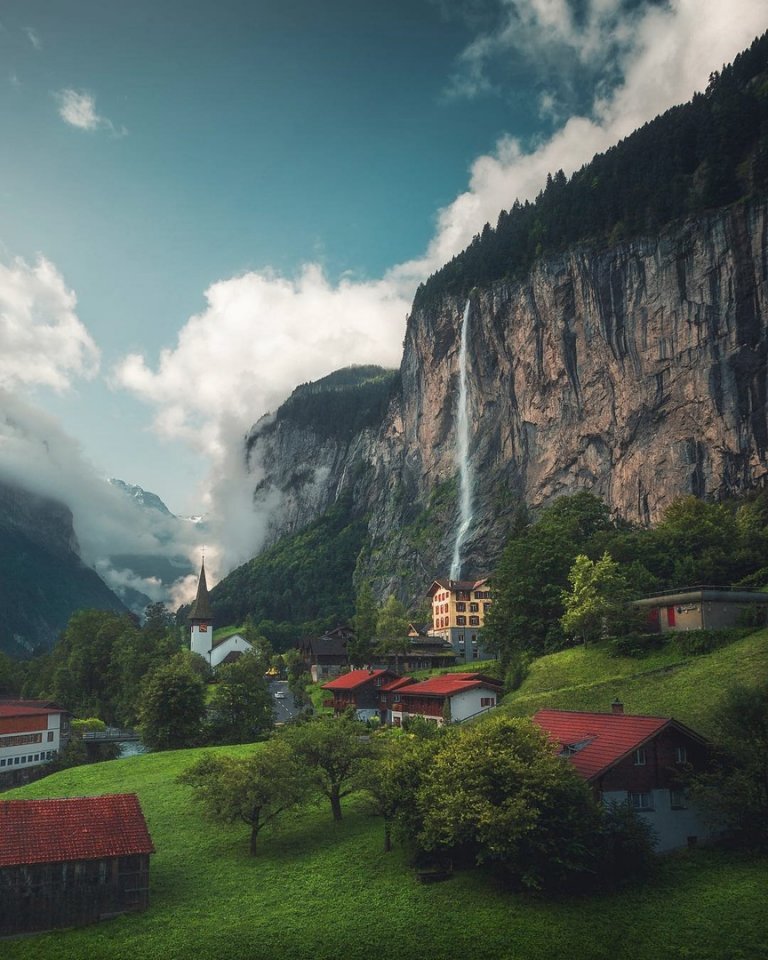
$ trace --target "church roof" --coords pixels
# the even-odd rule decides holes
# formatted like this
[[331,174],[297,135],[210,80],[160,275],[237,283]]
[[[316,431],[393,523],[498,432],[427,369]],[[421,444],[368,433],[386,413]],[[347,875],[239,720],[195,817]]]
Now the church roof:
[[202,562],[196,597],[193,603],[188,616],[188,621],[193,621],[202,620],[209,621],[213,619],[213,614],[210,602],[204,565],[204,561]]

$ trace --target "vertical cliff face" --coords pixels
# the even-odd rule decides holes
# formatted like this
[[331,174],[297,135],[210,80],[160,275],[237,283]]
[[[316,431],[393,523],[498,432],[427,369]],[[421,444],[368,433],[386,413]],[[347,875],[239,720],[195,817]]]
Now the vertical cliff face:
[[[538,263],[524,283],[499,282],[472,291],[469,384],[472,459],[476,483],[476,513],[469,545],[468,568],[486,569],[497,554],[505,518],[518,499],[535,508],[562,494],[588,488],[604,499],[619,515],[643,523],[652,522],[679,495],[720,496],[763,483],[767,471],[766,356],[768,349],[768,215],[765,204],[753,204],[688,222],[657,237],[596,251],[584,245]],[[393,467],[410,501],[426,505],[432,492],[457,474],[455,436],[460,325],[465,304],[448,298],[410,316],[401,371],[403,395],[382,432],[376,464],[378,504],[371,531],[395,533],[384,481]],[[446,564],[453,530],[445,528],[436,556]]]
[[[768,471],[768,421],[766,415],[768,332],[768,206],[742,205],[668,229],[659,236],[594,250],[586,244],[538,262],[524,282],[499,282],[471,291],[468,385],[475,510],[465,552],[464,573],[480,574],[492,570],[519,502],[535,509],[560,495],[587,489],[602,497],[619,515],[641,523],[653,522],[681,494],[721,497],[763,483]],[[275,513],[274,536],[301,528],[334,501],[342,490],[352,490],[355,509],[369,517],[369,549],[360,562],[360,575],[372,576],[380,593],[395,589],[413,600],[431,577],[447,571],[456,533],[456,436],[461,319],[466,303],[447,297],[409,316],[399,383],[378,423],[340,436],[283,418],[251,437],[269,471],[258,496],[279,489],[282,505]]]

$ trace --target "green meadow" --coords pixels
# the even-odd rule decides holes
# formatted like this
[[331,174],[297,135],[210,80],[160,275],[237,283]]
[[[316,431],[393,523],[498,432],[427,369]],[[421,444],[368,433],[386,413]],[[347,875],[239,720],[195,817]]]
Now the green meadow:
[[[152,857],[150,910],[86,928],[0,941],[1,960],[262,960],[618,960],[757,960],[768,957],[768,921],[765,908],[768,869],[766,862],[716,850],[686,851],[663,860],[653,884],[610,894],[547,901],[508,892],[488,872],[459,871],[447,882],[424,885],[418,881],[401,846],[383,854],[381,821],[369,815],[361,797],[348,800],[343,821],[334,825],[327,805],[311,806],[262,837],[257,857],[249,857],[246,826],[212,824],[191,801],[189,789],[175,783],[176,776],[202,752],[193,750],[151,754],[65,771],[9,793],[3,797],[49,797],[132,791],[138,793],[158,852]],[[505,709],[528,713],[544,705],[604,710],[617,693],[630,710],[671,714],[702,729],[707,710],[728,679],[764,674],[768,657],[768,632],[761,632],[703,657],[684,658],[667,649],[643,660],[611,657],[600,647],[565,651],[535,662],[520,690],[507,699]],[[218,748],[237,755],[258,746]]]

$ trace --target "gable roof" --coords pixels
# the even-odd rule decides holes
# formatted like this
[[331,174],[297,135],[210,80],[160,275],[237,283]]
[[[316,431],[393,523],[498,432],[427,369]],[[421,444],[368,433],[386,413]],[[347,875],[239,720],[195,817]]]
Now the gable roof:
[[412,685],[417,682],[412,677],[407,676],[403,677],[397,677],[392,680],[382,684],[379,688],[380,692],[390,692],[401,688],[402,687]]
[[53,714],[65,714],[69,712],[60,707],[52,707],[43,702],[37,705],[28,703],[16,705],[4,703],[0,703],[0,718],[39,716]]
[[90,860],[127,855],[154,853],[154,848],[136,794],[116,794],[102,796],[59,799],[0,801],[0,868],[8,866]]
[[427,592],[427,596],[431,596],[438,590],[448,590],[449,592],[464,591],[471,591],[485,586],[488,582],[488,577],[475,580],[453,580],[445,578],[435,579]]
[[351,671],[336,678],[322,685],[322,689],[339,690],[353,690],[379,677],[389,676],[393,678],[397,675],[386,669],[369,670],[365,669],[360,669]]
[[461,675],[445,674],[414,684],[403,691],[403,695],[412,696],[437,696],[450,697],[463,692],[477,688],[487,688],[497,693],[500,686],[471,675],[463,676]]
[[622,714],[612,714],[547,710],[537,711],[532,719],[555,741],[563,747],[577,747],[568,759],[586,780],[591,780],[602,774],[668,727],[673,727],[686,735],[705,743],[705,739],[686,726],[671,718]]

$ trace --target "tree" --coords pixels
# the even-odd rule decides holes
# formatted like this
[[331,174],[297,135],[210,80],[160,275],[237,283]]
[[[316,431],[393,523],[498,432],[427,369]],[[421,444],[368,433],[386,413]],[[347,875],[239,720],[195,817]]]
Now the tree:
[[728,690],[715,711],[713,719],[716,742],[712,770],[695,778],[693,789],[700,801],[731,834],[738,843],[751,849],[768,851],[768,680],[763,679],[754,685],[736,684]]
[[409,620],[406,608],[395,596],[390,595],[380,609],[378,614],[376,632],[378,639],[378,652],[385,654],[394,654],[397,666],[400,656],[406,654],[410,648],[410,640],[408,636]]
[[220,666],[217,673],[217,683],[209,702],[210,723],[209,727],[212,741],[222,743],[241,743],[253,741],[258,735],[271,728],[273,720],[273,706],[267,682],[264,676],[264,663],[261,653],[252,649],[233,663]]
[[355,637],[349,651],[352,662],[358,666],[369,662],[372,649],[373,640],[376,634],[378,615],[378,609],[370,581],[365,580],[357,593],[354,621]]
[[157,750],[183,748],[192,746],[199,742],[205,713],[205,686],[202,680],[192,672],[183,651],[168,663],[157,668],[146,676],[142,686],[139,708],[139,725],[144,743],[151,748]]
[[563,603],[565,612],[559,621],[567,634],[581,636],[585,643],[599,638],[604,631],[610,632],[615,628],[627,624],[631,616],[628,610],[629,588],[618,564],[605,552],[599,560],[593,561],[583,554],[577,556],[568,575],[571,591],[563,591]]
[[558,888],[595,868],[592,850],[600,829],[599,813],[587,786],[570,765],[557,756],[557,749],[530,720],[497,715],[473,726],[457,730],[444,738],[418,789],[416,798],[422,825],[416,838],[422,850],[448,854],[469,854],[478,862],[495,862],[509,878],[529,889]]
[[296,806],[307,796],[309,785],[307,777],[287,743],[276,739],[262,745],[258,751],[247,757],[235,757],[212,754],[205,755],[177,778],[179,782],[193,787],[195,799],[202,804],[211,818],[227,822],[241,821],[250,827],[250,854],[255,855],[257,837],[264,827],[274,822],[277,817]]
[[353,792],[357,785],[357,779],[363,760],[372,756],[374,750],[365,726],[353,720],[334,717],[318,717],[284,729],[278,736],[292,748],[300,762],[308,768],[312,779],[319,791],[329,799],[334,821],[342,820],[341,799]]

